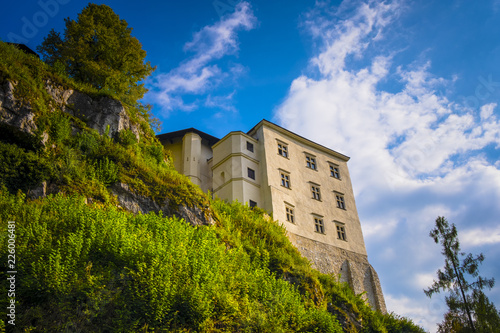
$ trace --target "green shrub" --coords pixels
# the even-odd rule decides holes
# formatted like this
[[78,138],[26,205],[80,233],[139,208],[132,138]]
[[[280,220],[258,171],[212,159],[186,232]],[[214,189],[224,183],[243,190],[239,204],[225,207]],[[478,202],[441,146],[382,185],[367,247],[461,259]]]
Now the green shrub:
[[49,136],[52,142],[59,144],[66,140],[70,137],[72,130],[71,126],[71,122],[67,114],[64,113],[60,111],[51,113],[49,117],[50,119],[49,123],[50,125]]
[[137,139],[135,135],[131,130],[126,129],[121,131],[118,134],[118,142],[122,145],[126,147],[132,146],[133,145],[137,143]]
[[[59,196],[25,204],[23,196],[16,197],[0,192],[0,217],[2,221],[16,220],[16,252],[22,253],[16,266],[19,275],[23,277],[19,290],[19,325],[27,327],[36,323],[34,329],[38,331],[62,331],[66,329],[88,331],[134,332],[146,326],[149,330],[170,331],[251,331],[282,332],[312,330],[323,332],[342,332],[338,322],[323,309],[305,306],[300,295],[291,285],[272,274],[268,268],[268,255],[253,261],[242,248],[227,249],[213,228],[194,228],[174,218],[166,218],[152,214],[134,216],[111,208],[104,209],[85,205],[83,198],[77,197],[66,198]],[[2,223],[0,231],[4,234],[6,223]],[[6,247],[1,247],[0,255],[5,255]],[[50,307],[51,316],[45,314]]]
[[99,134],[95,131],[83,131],[75,136],[75,146],[79,148],[84,154],[91,156],[95,155],[98,152],[101,140]]
[[93,168],[93,176],[100,182],[107,186],[117,182],[119,178],[119,168],[113,161],[106,157],[95,162],[94,161]]
[[0,141],[0,185],[6,186],[10,193],[16,193],[19,189],[25,192],[49,178],[51,171],[51,169],[46,161],[37,154],[31,151],[27,151],[12,144],[7,144]]

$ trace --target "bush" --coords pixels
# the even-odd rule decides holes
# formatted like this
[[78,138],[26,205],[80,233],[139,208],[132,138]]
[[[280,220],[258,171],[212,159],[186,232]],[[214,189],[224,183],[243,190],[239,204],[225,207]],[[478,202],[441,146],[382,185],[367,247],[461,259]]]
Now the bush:
[[102,159],[94,162],[93,167],[93,177],[106,186],[108,186],[117,182],[119,178],[118,176],[119,172],[119,167],[111,160],[106,157]]
[[137,143],[137,139],[135,135],[132,131],[126,129],[121,131],[118,134],[118,142],[124,146],[124,147],[128,147],[133,145]]
[[[268,256],[253,261],[242,248],[229,249],[221,242],[213,228],[194,228],[175,218],[166,218],[152,214],[134,216],[111,208],[88,207],[81,197],[66,198],[59,196],[25,204],[23,196],[16,197],[0,192],[0,219],[16,221],[16,252],[23,253],[16,266],[19,275],[23,277],[19,290],[19,326],[31,327],[37,331],[91,331],[134,332],[146,327],[150,330],[185,331],[255,331],[278,332],[313,330],[320,332],[342,332],[337,320],[321,308],[305,306],[300,295],[291,285],[272,274],[268,268]],[[6,247],[1,247],[0,255],[5,256]],[[52,316],[44,315],[50,307]]]
[[37,154],[31,151],[27,151],[12,144],[7,144],[0,141],[0,185],[5,185],[9,192],[14,193],[20,190],[25,192],[38,185],[43,181],[48,179],[50,175],[51,169],[46,161],[38,156]]

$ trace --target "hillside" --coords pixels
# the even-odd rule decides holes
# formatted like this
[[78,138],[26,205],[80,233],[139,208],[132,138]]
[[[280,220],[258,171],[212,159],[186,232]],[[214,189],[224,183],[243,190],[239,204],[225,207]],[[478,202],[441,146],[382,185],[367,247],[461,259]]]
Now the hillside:
[[[313,269],[288,240],[284,229],[261,210],[212,199],[174,170],[172,160],[155,137],[151,125],[153,121],[147,109],[128,105],[71,80],[35,58],[0,42],[0,219],[1,248],[0,277],[7,291],[10,287],[8,270],[8,235],[15,232],[15,296],[1,295],[0,329],[10,331],[57,332],[61,331],[90,332],[227,332],[242,331],[255,332],[424,332],[407,318],[372,311],[362,298],[335,277],[321,274]],[[15,297],[15,327],[9,324],[5,310]]]

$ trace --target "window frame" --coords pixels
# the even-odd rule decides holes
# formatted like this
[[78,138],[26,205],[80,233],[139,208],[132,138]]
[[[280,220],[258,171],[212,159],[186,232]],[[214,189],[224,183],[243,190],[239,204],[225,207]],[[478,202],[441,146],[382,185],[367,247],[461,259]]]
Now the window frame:
[[251,152],[254,153],[254,144],[251,142],[247,140],[246,143],[246,149]]
[[254,208],[257,207],[257,202],[256,202],[252,200],[250,198],[248,203],[250,208]]
[[310,182],[310,188],[312,195],[312,199],[319,201],[323,201],[321,199],[321,192],[320,187],[322,187],[318,184]]
[[285,188],[290,189],[291,189],[291,177],[290,173],[284,170],[280,169],[280,185]]
[[343,193],[337,192],[334,191],[337,204],[337,208],[341,209],[346,210],[345,196]]
[[247,174],[248,178],[253,179],[251,180],[256,180],[256,175],[255,170],[249,167],[247,167]]
[[325,234],[326,234],[326,230],[323,216],[313,214],[314,226],[314,230],[316,233]]
[[316,156],[308,153],[305,153],[306,161],[306,167],[312,170],[317,171],[318,171],[318,166]]
[[288,144],[278,140],[277,142],[278,154],[279,155],[283,157],[288,159],[289,157],[289,153],[288,146],[289,146]]
[[330,175],[330,177],[340,180],[342,179],[341,176],[340,170],[340,166],[336,164],[333,163],[329,163]]
[[295,207],[292,205],[285,203],[285,213],[286,221],[291,223],[294,224],[295,224]]
[[334,221],[335,225],[336,225],[337,239],[340,240],[348,242],[347,241],[347,234],[345,226],[345,223],[340,222],[338,221]]

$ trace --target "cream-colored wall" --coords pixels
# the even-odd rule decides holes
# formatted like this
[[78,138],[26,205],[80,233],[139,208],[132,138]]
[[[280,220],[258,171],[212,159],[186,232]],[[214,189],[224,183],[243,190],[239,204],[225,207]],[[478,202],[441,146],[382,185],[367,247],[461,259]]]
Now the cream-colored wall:
[[184,135],[183,140],[183,146],[182,150],[183,154],[183,174],[187,176],[194,184],[200,186],[201,184],[200,170],[201,148],[201,137],[197,134],[193,132],[189,132]]
[[209,165],[209,161],[212,157],[212,150],[210,146],[203,140],[202,141],[201,150],[201,154],[199,158],[200,178],[201,183],[200,186],[202,190],[206,193],[213,190],[212,174],[211,165]]
[[[213,183],[214,195],[222,199],[229,201],[237,200],[242,203],[249,203],[249,200],[255,201],[260,207],[260,187],[259,183],[261,176],[259,169],[259,161],[256,159],[257,155],[257,141],[242,132],[231,132],[212,147],[213,151],[212,169],[213,173]],[[255,170],[255,180],[248,178],[248,168]],[[254,152],[247,150],[247,141],[254,143]]]
[[174,167],[179,173],[183,173],[182,142],[182,138],[176,138],[172,143],[168,142],[163,142],[164,147],[171,152],[172,160],[173,158]]
[[[262,181],[262,186],[261,196],[265,202],[264,206],[273,213],[273,218],[282,222],[289,232],[311,239],[361,254],[366,254],[362,232],[356,207],[346,160],[316,147],[305,140],[301,140],[288,135],[285,131],[280,131],[264,125],[256,130],[255,136],[259,141],[263,152],[261,159],[261,164],[265,164],[267,182]],[[325,229],[325,234],[315,232],[314,219],[313,213],[323,217]],[[286,222],[285,202],[294,206],[295,224]],[[344,224],[348,241],[338,240],[335,220]],[[291,189],[281,186],[280,168],[290,173]],[[283,157],[278,154],[277,139],[288,144],[288,158]],[[321,202],[312,198],[311,185],[310,181],[320,185]],[[340,170],[341,176],[340,180],[330,176],[329,162],[337,164]],[[338,208],[334,191],[343,192],[346,206],[345,210]],[[316,159],[317,171],[306,167],[306,153],[314,155]]]
[[186,133],[183,138],[179,137],[171,139],[171,141],[163,142],[165,149],[170,150],[175,169],[179,172],[189,177],[194,184],[199,185],[201,189],[205,192],[211,191],[213,183],[212,180],[212,170],[208,160],[212,158],[212,150],[208,143],[195,133]]

